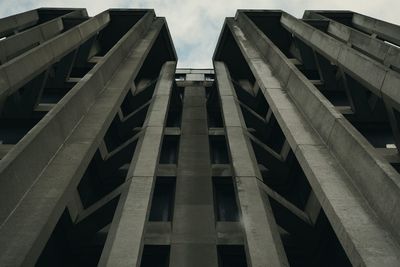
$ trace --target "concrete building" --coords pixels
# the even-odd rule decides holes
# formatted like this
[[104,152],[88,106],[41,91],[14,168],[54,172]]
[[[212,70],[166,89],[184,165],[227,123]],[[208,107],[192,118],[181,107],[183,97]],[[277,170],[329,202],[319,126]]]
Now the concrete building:
[[301,20],[279,10],[239,10],[234,18],[226,18],[213,58],[214,69],[176,69],[177,58],[165,19],[156,16],[153,10],[114,9],[89,17],[84,9],[59,9],[43,8],[0,19],[0,266],[117,266],[156,267],[367,266],[400,266],[400,146],[399,122],[400,116],[400,26],[348,11],[306,11]]

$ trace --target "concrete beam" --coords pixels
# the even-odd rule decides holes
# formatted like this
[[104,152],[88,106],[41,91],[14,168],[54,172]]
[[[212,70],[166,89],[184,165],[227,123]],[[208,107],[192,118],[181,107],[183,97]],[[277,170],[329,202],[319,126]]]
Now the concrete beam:
[[214,203],[212,174],[210,154],[210,147],[207,120],[206,85],[203,83],[204,79],[204,75],[192,74],[187,74],[187,81],[191,80],[192,84],[187,83],[184,89],[183,105],[182,110],[181,133],[179,144],[179,148],[176,183],[176,189],[172,225],[170,261],[169,266],[174,267],[188,266],[199,267],[205,266],[218,267],[218,259],[216,243],[216,237]]
[[[116,46],[90,71],[86,77],[82,79],[76,86],[72,88],[68,94],[28,133],[24,137],[0,162],[0,184],[1,200],[2,204],[0,208],[0,222],[4,222],[8,215],[15,207],[20,199],[34,182],[47,165],[57,151],[62,146],[77,124],[82,118],[94,102],[96,97],[105,86],[118,67],[127,57],[120,52],[121,56],[115,56],[115,53],[124,48],[121,46],[127,42],[134,44],[132,36],[136,36],[136,41],[140,40],[145,31],[145,29],[151,25],[149,21],[153,19],[154,14],[150,14],[149,19],[138,22]],[[137,54],[136,58],[131,55],[131,61],[136,61],[133,70],[137,71],[143,62],[145,57],[139,57]],[[138,47],[140,54],[147,55],[149,47],[143,45],[142,47]],[[115,86],[122,86],[127,78],[123,77],[120,82],[115,84]],[[163,22],[159,21],[156,25],[160,26]],[[12,192],[8,189],[14,188]],[[147,50],[143,49],[144,46]]]
[[[238,19],[246,33],[252,30],[256,33],[253,37],[260,50],[268,60],[269,64],[268,71],[276,73],[280,80],[282,85],[290,95],[317,132],[324,142],[329,145],[330,150],[335,155],[351,177],[367,201],[379,216],[388,230],[393,233],[397,240],[400,236],[400,230],[397,226],[400,222],[396,221],[400,216],[400,210],[396,209],[400,199],[400,175],[385,159],[381,157],[367,140],[340,114],[336,110],[311,82],[306,79],[301,73],[257,27],[242,13]],[[391,71],[385,79],[385,92],[392,95],[397,95],[396,85],[400,79],[398,74]],[[292,23],[293,29],[300,27],[306,29],[303,22]],[[255,60],[254,66],[258,65],[260,60]],[[351,164],[355,160],[360,164]],[[288,138],[293,149],[293,142]],[[349,145],[354,149],[349,151]],[[375,190],[382,187],[382,191]],[[371,177],[367,181],[365,177]],[[261,77],[266,76],[263,72]],[[303,137],[307,135],[299,135]]]
[[[0,227],[0,266],[9,266],[34,265],[61,215],[66,207],[71,195],[76,188],[90,161],[96,151],[119,108],[132,83],[161,30],[164,23],[164,19],[156,19],[151,22],[149,30],[138,33],[133,29],[112,49],[117,49],[127,42],[132,42],[132,49],[121,58],[115,58],[113,53],[107,54],[85,79],[80,82],[51,112],[40,122],[40,126],[32,130],[27,138],[18,144],[6,157],[18,156],[18,160],[14,160],[8,167],[9,173],[5,171],[1,172],[2,183],[12,183],[2,185],[1,189],[7,192],[2,192],[2,223]],[[102,74],[104,70],[102,65],[110,64],[111,59],[116,74],[111,77],[112,73]],[[17,168],[17,161],[21,161],[22,167]],[[1,165],[9,162],[3,158]],[[105,81],[100,78],[108,75]],[[45,161],[46,167],[40,165]],[[29,176],[33,180],[26,181]],[[137,37],[136,42],[132,35]],[[44,147],[51,151],[45,151]],[[12,193],[10,188],[15,189]]]
[[[353,265],[368,266],[374,266],[379,263],[389,266],[395,266],[399,264],[399,247],[396,238],[388,234],[392,232],[396,237],[393,221],[393,209],[396,205],[392,198],[397,199],[397,185],[393,184],[398,175],[388,164],[384,165],[383,160],[375,154],[373,149],[361,135],[348,124],[339,135],[333,136],[335,126],[341,125],[346,121],[321,94],[297,69],[271,41],[254,25],[244,13],[237,15],[237,22],[231,19],[226,22],[262,90],[264,95],[291,147],[294,152],[345,251]],[[363,220],[363,230],[359,231],[360,224],[350,219],[352,212],[362,215]],[[366,199],[374,209],[365,204]],[[391,208],[387,208],[389,203],[395,204]],[[390,197],[384,199],[389,190]],[[385,187],[384,192],[376,189]],[[279,88],[274,80],[278,80]],[[371,187],[371,180],[375,185]],[[358,164],[352,164],[356,160]]]
[[357,13],[353,13],[352,22],[354,26],[362,30],[371,34],[375,34],[383,39],[385,39],[399,46],[400,44],[400,26],[380,20],[364,15]]
[[259,180],[262,179],[256,163],[257,162],[249,140],[245,134],[246,128],[239,105],[235,100],[236,97],[230,77],[229,72],[224,63],[215,61],[214,64],[216,75],[217,85],[221,98],[221,108],[226,129],[226,135],[232,163],[236,184],[237,197],[241,215],[244,230],[247,259],[249,266],[289,266],[278,231],[277,227],[268,199],[264,199],[263,194],[263,189],[259,187]]
[[62,32],[64,28],[63,22],[63,18],[88,18],[85,9],[77,9],[73,10],[65,15],[58,17],[45,23],[41,24],[19,33],[0,41],[0,64],[3,64],[8,61],[24,53],[30,49],[56,36]]
[[383,98],[390,103],[396,110],[400,110],[400,95],[396,89],[398,84],[396,81],[400,80],[400,74],[395,71],[390,69],[382,64],[359,52],[331,36],[318,30],[302,21],[282,11],[281,23],[285,28],[312,48],[320,53],[334,64],[342,68],[348,74],[358,81],[376,95]]
[[3,18],[0,19],[0,37],[6,36],[11,34],[16,31],[20,30],[33,25],[39,20],[39,16],[37,10],[33,10],[29,11],[18,14]]
[[[153,191],[154,187],[159,156],[162,140],[167,111],[168,111],[169,99],[173,81],[176,62],[166,62],[163,67],[153,95],[154,101],[149,108],[145,123],[143,127],[144,134],[137,146],[136,151],[130,166],[127,177],[127,190],[122,192],[118,206],[116,211],[114,217],[100,261],[98,266],[140,266],[141,255],[144,243],[145,228],[150,210]],[[159,103],[160,99],[164,103]]]
[[400,48],[394,46],[384,42],[380,39],[374,38],[370,35],[364,33],[355,29],[338,22],[325,16],[323,12],[319,13],[316,11],[305,11],[303,18],[306,19],[314,19],[325,20],[329,22],[327,30],[328,33],[333,36],[345,43],[357,48],[357,49],[361,51],[368,56],[370,56],[386,66],[391,66],[395,67],[399,72],[400,68]]
[[105,11],[73,28],[49,40],[30,50],[22,56],[8,62],[0,66],[0,94],[0,101],[13,93],[36,76],[58,61],[63,57],[78,47],[90,38],[96,34],[109,23],[110,19],[109,13]]

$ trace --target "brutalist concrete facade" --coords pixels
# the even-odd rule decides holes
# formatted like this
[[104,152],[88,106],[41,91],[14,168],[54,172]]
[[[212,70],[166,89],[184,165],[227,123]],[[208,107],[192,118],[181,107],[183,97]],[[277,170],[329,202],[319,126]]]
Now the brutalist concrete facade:
[[214,69],[176,69],[177,58],[165,19],[156,16],[153,10],[111,9],[90,18],[84,9],[59,9],[43,8],[0,19],[0,266],[170,266],[174,267],[317,266],[400,266],[400,155],[399,113],[400,107],[400,27],[350,11],[306,11],[301,20],[279,10],[239,10],[234,18],[226,18],[213,58]]

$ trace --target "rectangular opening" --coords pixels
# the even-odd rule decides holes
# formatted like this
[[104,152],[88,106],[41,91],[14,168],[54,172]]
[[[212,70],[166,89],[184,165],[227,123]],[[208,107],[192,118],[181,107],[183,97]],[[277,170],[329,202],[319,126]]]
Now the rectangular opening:
[[149,221],[170,221],[172,220],[174,200],[176,177],[157,177],[155,186],[153,194],[152,203],[150,212]]
[[163,139],[163,141],[160,158],[159,163],[162,164],[176,164],[178,160],[179,140],[179,136],[171,135],[165,135]]
[[243,245],[218,245],[217,247],[218,259],[218,266],[221,267],[247,267],[246,256],[245,252],[244,247]]
[[229,163],[229,159],[225,137],[226,136],[220,135],[212,135],[214,136],[209,136],[210,148],[210,153],[211,163],[214,164],[227,164]]
[[221,128],[224,126],[222,116],[220,102],[220,97],[217,89],[214,85],[207,90],[208,94],[207,95],[207,111],[208,127],[211,128]]
[[143,249],[143,255],[142,253],[141,263],[140,267],[168,267],[169,265],[170,246],[166,245],[145,245]]
[[239,221],[239,216],[238,207],[236,201],[236,196],[232,177],[213,177],[214,197],[214,204],[216,216],[217,221]]
[[183,97],[183,93],[184,91],[182,87],[177,87],[175,83],[172,89],[171,96],[168,113],[167,116],[166,127],[181,127],[182,115],[183,104],[182,101]]
[[97,231],[89,232],[85,231],[82,238],[80,226],[73,223],[69,214],[68,210],[65,210],[61,216],[35,265],[36,266],[97,266],[99,260],[101,255],[108,231],[103,229]]
[[96,65],[93,63],[88,63],[88,62],[83,66],[73,66],[72,70],[71,71],[69,76],[72,78],[82,78]]

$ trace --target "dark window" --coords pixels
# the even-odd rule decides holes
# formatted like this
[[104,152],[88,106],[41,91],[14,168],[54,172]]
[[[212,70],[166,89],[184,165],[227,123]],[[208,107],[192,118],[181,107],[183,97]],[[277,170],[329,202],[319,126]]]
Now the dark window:
[[233,183],[232,177],[213,177],[214,187],[214,195],[216,215],[217,221],[239,221],[238,210]]
[[37,123],[40,119],[40,118],[36,119],[0,119],[0,144],[15,144],[19,142]]
[[155,186],[150,214],[149,221],[171,221],[172,217],[174,200],[175,182],[175,177],[157,177]]
[[214,164],[228,164],[229,160],[225,138],[224,136],[210,136],[209,139],[210,143],[211,163]]
[[170,246],[164,245],[145,245],[143,251],[141,262],[141,267],[165,267],[169,266],[169,262]]
[[218,255],[219,267],[247,267],[246,257],[244,249],[245,248],[241,245],[220,245],[217,247]]
[[211,128],[219,128],[223,127],[223,121],[221,112],[220,101],[220,97],[217,88],[215,88],[215,86],[208,88],[207,101],[207,109],[208,127]]
[[178,159],[179,138],[179,136],[165,135],[163,141],[162,148],[160,158],[160,163],[163,164],[176,164]]
[[61,216],[50,237],[47,242],[45,247],[35,265],[36,266],[58,266],[62,267],[77,266],[77,267],[84,266],[97,266],[99,260],[104,246],[105,238],[101,236],[101,231],[90,233],[85,232],[85,237],[79,238],[82,234],[79,230],[75,232],[76,227],[71,220],[68,210],[66,209]]
[[172,90],[168,113],[167,116],[166,127],[181,127],[182,113],[183,104],[182,106],[183,93],[184,91],[181,87],[177,87],[175,84]]

